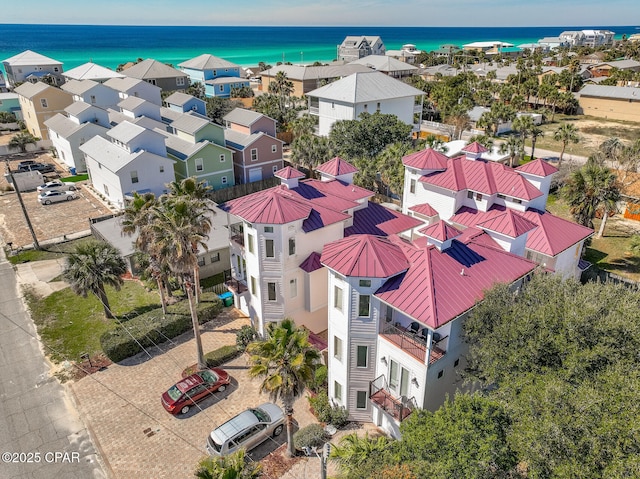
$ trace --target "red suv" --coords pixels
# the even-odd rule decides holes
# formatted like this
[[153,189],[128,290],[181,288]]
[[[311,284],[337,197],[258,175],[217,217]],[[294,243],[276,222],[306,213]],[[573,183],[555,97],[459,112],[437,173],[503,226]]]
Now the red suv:
[[213,368],[200,371],[181,380],[162,394],[161,400],[164,407],[169,413],[176,415],[180,413],[185,414],[198,402],[204,399],[214,392],[218,391],[223,392],[230,383],[230,378],[227,372],[220,368]]

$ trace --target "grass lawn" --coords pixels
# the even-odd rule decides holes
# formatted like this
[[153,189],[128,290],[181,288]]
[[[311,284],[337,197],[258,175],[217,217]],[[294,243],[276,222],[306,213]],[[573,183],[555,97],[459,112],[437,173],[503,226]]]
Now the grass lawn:
[[[26,294],[32,317],[48,353],[53,361],[60,362],[65,360],[78,361],[84,352],[94,356],[102,352],[99,340],[102,333],[115,327],[117,321],[105,319],[102,306],[94,295],[83,298],[72,292],[70,288],[66,288],[45,298],[38,298],[31,294]],[[159,295],[155,292],[147,292],[137,281],[126,281],[119,292],[107,287],[107,296],[114,314],[119,318],[130,315],[136,315],[147,310],[160,307]]]
[[29,262],[45,260],[62,258],[68,253],[74,251],[77,245],[95,239],[92,237],[88,237],[57,244],[51,247],[51,251],[44,247],[40,250],[24,250],[14,255],[7,252],[7,259],[12,264],[19,264]]

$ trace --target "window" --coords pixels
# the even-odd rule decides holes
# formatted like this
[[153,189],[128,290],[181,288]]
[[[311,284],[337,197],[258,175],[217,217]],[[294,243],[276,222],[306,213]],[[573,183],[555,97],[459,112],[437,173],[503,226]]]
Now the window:
[[274,240],[272,239],[266,239],[265,242],[265,254],[267,258],[273,258],[275,257],[274,244]]
[[364,104],[364,110],[366,113],[368,109],[368,105],[366,104]]
[[185,84],[185,78],[183,77],[177,77],[176,80],[176,85],[179,86],[184,86]]
[[368,365],[368,347],[366,346],[359,346],[361,345],[357,346],[357,367],[362,368],[366,368]]
[[337,360],[342,361],[342,340],[336,336],[334,336],[334,346],[333,344],[334,350],[334,358],[339,359]]
[[442,378],[444,374],[444,370],[440,370],[442,371],[439,371],[437,376],[439,380],[441,378]]
[[103,186],[104,192],[106,196],[109,196],[109,190],[107,185],[105,184],[103,184]]
[[359,286],[362,287],[371,287],[371,280],[359,280]]
[[130,176],[131,174],[131,182],[134,183],[138,183],[139,181],[138,175],[137,171],[131,171]]
[[54,67],[54,72],[57,72],[55,73],[59,72],[59,68],[58,67]]
[[220,162],[225,162],[226,160],[226,158],[224,154],[220,154],[220,157],[219,155]]
[[295,298],[297,295],[297,279],[294,278],[289,281],[290,296],[291,298]]
[[410,182],[410,193],[415,194],[416,190],[416,181],[415,179],[411,179]]
[[337,310],[342,311],[343,307],[343,292],[341,288],[337,286],[334,286],[334,306]]
[[213,72],[212,71],[214,78],[217,74],[217,70],[214,69]]
[[43,98],[41,100],[40,98],[41,105],[43,108],[47,108],[48,106],[48,104],[47,99]]
[[96,96],[94,95],[90,95],[90,102],[91,104],[95,104],[96,102]]
[[521,204],[522,202],[522,200],[514,198],[513,197],[512,202],[516,204]]
[[227,181],[227,176],[223,176],[221,179],[221,183],[223,184],[227,184],[228,180]]
[[162,165],[160,165],[159,169],[160,173],[163,173],[164,171],[164,166]]
[[497,197],[501,199],[505,199],[506,198],[505,195],[499,193],[498,192]]
[[268,295],[268,300],[271,301],[276,301],[276,283],[274,282],[269,282],[267,283]]
[[381,108],[381,104],[379,101],[377,104],[376,111],[379,112],[380,112]]
[[454,367],[457,367],[458,366],[460,361],[459,358],[455,360],[454,363]]
[[356,402],[356,408],[359,409],[366,409],[367,405],[367,391],[357,391]]
[[219,91],[222,92],[224,91],[224,85],[219,85]]
[[359,302],[358,313],[359,317],[369,317],[370,315],[370,295],[359,295]]
[[336,381],[334,381],[334,398],[339,401],[342,401],[342,385]]
[[335,104],[333,101],[331,104],[331,108],[334,109],[335,109]]
[[199,267],[200,266],[205,266],[206,263],[204,257],[199,257],[197,261]]
[[272,153],[276,153],[277,151],[277,145],[273,144],[275,145],[272,145]]
[[255,277],[251,276],[250,278],[250,282],[251,290],[252,295],[256,296],[257,294],[257,282]]
[[264,228],[264,232],[267,233],[273,233],[274,229],[273,226],[265,226]]
[[481,201],[483,199],[483,195],[479,193],[477,193],[476,196],[476,200]]
[[258,151],[256,148],[252,148],[250,152],[251,157],[251,161],[257,161],[258,159]]
[[248,236],[248,248],[249,252],[253,254],[254,252],[254,237],[253,235],[249,233]]
[[468,191],[467,194],[467,198],[469,199],[473,199],[473,193],[472,191]]
[[278,170],[279,169],[277,165],[276,167],[275,164],[272,168],[272,172],[275,174]]
[[289,256],[294,255],[295,255],[296,249],[296,247],[295,238],[289,238],[288,243]]
[[196,157],[195,162],[196,171],[200,172],[203,171],[203,159],[201,158],[197,158]]
[[220,261],[220,253],[218,252],[216,253],[211,255],[210,258],[211,263],[218,262]]

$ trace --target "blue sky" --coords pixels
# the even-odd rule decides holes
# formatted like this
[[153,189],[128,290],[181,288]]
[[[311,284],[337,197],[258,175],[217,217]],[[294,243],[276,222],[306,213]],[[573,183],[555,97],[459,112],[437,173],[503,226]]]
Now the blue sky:
[[133,25],[353,25],[428,26],[561,26],[567,25],[602,26],[627,25],[631,22],[640,20],[640,0],[392,0],[262,0],[223,1],[219,0],[104,0],[95,2],[90,0],[27,0],[23,2],[6,0],[6,5],[2,5],[0,23],[124,24]]

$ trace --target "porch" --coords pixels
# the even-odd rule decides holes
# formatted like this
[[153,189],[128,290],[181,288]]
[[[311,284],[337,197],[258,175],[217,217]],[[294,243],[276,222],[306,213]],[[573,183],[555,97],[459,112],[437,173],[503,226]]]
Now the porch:
[[390,392],[387,385],[385,376],[381,375],[370,383],[369,398],[373,404],[392,416],[394,420],[401,422],[409,416],[417,407],[417,403],[413,397],[408,399],[407,397],[397,398]]
[[[418,334],[412,330],[401,327],[388,324],[379,336],[392,343],[424,364],[427,352],[427,341],[426,337]],[[432,342],[429,359],[429,364],[433,364],[440,359],[446,354],[446,348],[448,341],[448,335]]]

